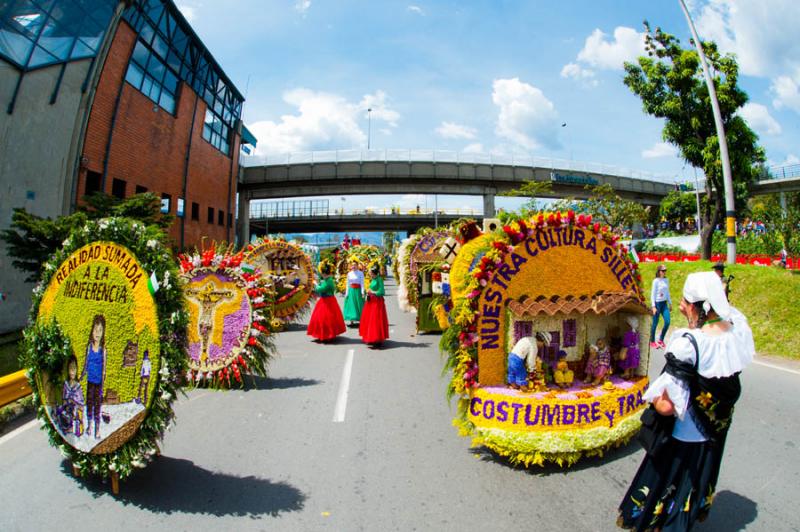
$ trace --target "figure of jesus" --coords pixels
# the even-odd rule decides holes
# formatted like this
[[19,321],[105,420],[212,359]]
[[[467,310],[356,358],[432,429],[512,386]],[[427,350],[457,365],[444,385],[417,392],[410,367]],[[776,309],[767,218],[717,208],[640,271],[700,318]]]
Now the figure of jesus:
[[230,290],[216,290],[212,282],[208,282],[198,289],[188,289],[186,293],[200,301],[200,314],[198,320],[198,333],[202,340],[202,351],[200,361],[205,362],[208,356],[209,339],[213,330],[215,309],[217,305],[223,301],[232,299],[235,293]]

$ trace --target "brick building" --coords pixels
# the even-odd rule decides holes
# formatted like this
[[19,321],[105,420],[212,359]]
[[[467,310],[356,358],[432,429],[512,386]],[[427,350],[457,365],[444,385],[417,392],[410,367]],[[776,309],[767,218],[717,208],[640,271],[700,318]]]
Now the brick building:
[[[171,0],[13,0],[0,3],[0,97],[6,112],[0,112],[0,230],[9,227],[13,208],[23,207],[37,215],[54,217],[72,212],[84,194],[101,191],[123,198],[147,190],[162,197],[162,210],[177,216],[169,234],[178,248],[199,245],[201,238],[232,241],[239,156],[243,127],[240,120],[243,98]],[[0,253],[0,289],[5,295],[0,332],[24,325],[31,289],[12,267],[4,249]]]

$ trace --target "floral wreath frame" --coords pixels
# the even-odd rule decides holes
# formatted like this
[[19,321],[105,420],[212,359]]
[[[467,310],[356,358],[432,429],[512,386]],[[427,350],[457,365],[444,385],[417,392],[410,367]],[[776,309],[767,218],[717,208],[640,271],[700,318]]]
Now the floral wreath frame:
[[[495,271],[517,244],[549,227],[573,226],[587,229],[620,253],[622,259],[630,269],[641,293],[642,280],[638,264],[629,257],[629,251],[610,227],[592,221],[592,215],[577,214],[571,210],[566,213],[556,212],[540,212],[525,220],[521,218],[506,225],[494,233],[496,237],[489,249],[472,270],[465,273],[465,278],[458,280],[465,288],[466,297],[456,302],[451,314],[453,325],[442,333],[439,350],[446,355],[443,373],[453,372],[446,390],[448,400],[458,397],[457,416],[452,423],[463,437],[473,436],[473,445],[483,445],[509,460],[514,465],[543,465],[548,462],[571,466],[583,456],[602,456],[607,449],[627,443],[640,428],[639,418],[628,420],[624,426],[617,427],[609,434],[602,435],[587,431],[585,441],[579,441],[580,437],[568,434],[527,440],[519,435],[495,429],[483,432],[468,419],[468,410],[473,390],[478,387],[478,345],[477,320],[479,313],[477,306],[480,297]],[[563,450],[566,445],[573,447],[571,451]]]
[[244,260],[253,260],[253,256],[265,247],[289,249],[293,249],[305,259],[302,267],[305,271],[308,281],[305,291],[304,301],[300,304],[294,303],[290,306],[291,310],[283,317],[276,316],[274,311],[277,306],[296,297],[299,292],[295,289],[280,297],[273,299],[269,312],[274,316],[270,321],[270,329],[277,332],[286,324],[301,318],[310,310],[313,290],[311,290],[315,276],[315,269],[312,264],[311,257],[299,246],[282,239],[271,239],[263,237],[246,246]]
[[244,261],[244,252],[233,253],[222,246],[214,246],[208,249],[179,255],[181,277],[186,284],[202,273],[221,274],[234,279],[243,289],[250,311],[250,321],[246,338],[238,349],[238,353],[230,354],[228,364],[216,370],[203,370],[192,368],[187,349],[186,358],[188,366],[187,379],[191,386],[206,386],[219,389],[230,388],[233,384],[244,385],[243,372],[247,371],[266,378],[268,365],[274,354],[275,350],[272,338],[273,326],[271,315],[272,295],[265,285],[260,271],[251,269]]
[[[127,478],[136,468],[143,468],[158,452],[157,444],[174,419],[172,404],[178,392],[180,379],[186,366],[184,351],[188,318],[184,305],[183,292],[177,282],[178,271],[170,252],[166,235],[156,226],[148,226],[127,218],[108,218],[89,222],[81,228],[73,231],[58,250],[43,264],[41,278],[34,289],[28,327],[24,331],[24,359],[36,409],[36,417],[42,420],[50,441],[72,465],[76,473],[81,476],[91,473],[105,477],[116,475],[121,479]],[[48,324],[37,323],[40,305],[46,289],[61,264],[75,251],[95,241],[109,241],[124,246],[132,252],[144,270],[155,274],[161,287],[152,295],[156,306],[161,348],[161,367],[156,375],[152,402],[146,416],[134,436],[112,452],[99,454],[81,451],[71,446],[56,429],[47,413],[35,382],[36,371],[48,371],[56,364],[64,364],[72,352],[69,341],[55,321]],[[48,357],[50,364],[40,364],[42,357],[27,351],[49,345],[56,351]]]

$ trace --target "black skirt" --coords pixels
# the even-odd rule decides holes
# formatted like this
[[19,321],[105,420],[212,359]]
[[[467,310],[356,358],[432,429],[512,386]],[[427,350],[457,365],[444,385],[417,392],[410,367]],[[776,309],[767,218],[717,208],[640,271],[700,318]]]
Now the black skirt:
[[641,465],[619,508],[618,527],[642,531],[657,529],[664,531],[689,531],[695,522],[706,518],[712,504],[721,463],[723,446],[707,442],[687,443],[672,438],[659,456],[654,459],[647,455]]

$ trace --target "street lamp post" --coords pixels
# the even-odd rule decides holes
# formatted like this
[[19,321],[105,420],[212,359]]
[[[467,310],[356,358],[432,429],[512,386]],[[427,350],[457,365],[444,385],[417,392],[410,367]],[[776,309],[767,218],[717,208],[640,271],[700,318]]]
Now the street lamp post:
[[371,147],[371,113],[372,109],[368,107],[367,112],[368,110],[368,151]]
[[723,184],[725,197],[726,219],[727,253],[727,264],[735,264],[736,258],[735,213],[735,206],[731,170],[726,137],[718,100],[713,82],[699,36],[686,6],[684,0],[679,1],[690,28],[697,49],[710,97],[720,149],[720,153],[723,175]]

